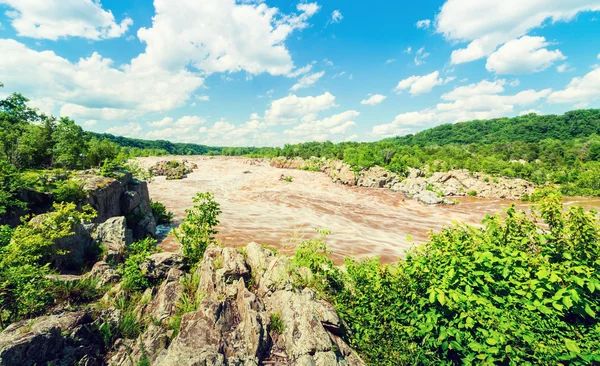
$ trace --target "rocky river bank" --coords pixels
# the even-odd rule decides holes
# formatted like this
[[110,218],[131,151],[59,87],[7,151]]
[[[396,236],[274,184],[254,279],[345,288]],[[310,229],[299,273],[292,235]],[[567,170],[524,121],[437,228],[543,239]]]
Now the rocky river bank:
[[425,169],[418,169],[410,168],[406,176],[399,175],[377,166],[365,170],[355,171],[350,165],[338,160],[313,159],[307,160],[297,158],[293,159],[275,158],[270,161],[271,166],[279,168],[319,171],[328,175],[333,182],[351,186],[374,188],[386,188],[396,192],[401,192],[425,204],[454,204],[452,197],[460,197],[469,196],[487,198],[517,200],[534,192],[535,185],[522,179],[515,178],[495,177],[482,173],[473,173],[466,170],[454,170],[430,173]]

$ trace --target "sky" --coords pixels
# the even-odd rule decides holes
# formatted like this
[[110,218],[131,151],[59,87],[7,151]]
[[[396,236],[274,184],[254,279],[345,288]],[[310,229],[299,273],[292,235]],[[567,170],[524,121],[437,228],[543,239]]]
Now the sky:
[[600,0],[425,0],[417,2],[380,0],[365,1],[351,0],[305,1],[259,0],[0,0],[0,81],[6,86],[0,89],[0,98],[14,92],[22,93],[43,113],[70,117],[87,130],[146,139],[158,139],[222,146],[273,146],[310,141],[373,141],[392,136],[414,133],[440,124],[527,114],[560,114],[573,109],[600,107]]

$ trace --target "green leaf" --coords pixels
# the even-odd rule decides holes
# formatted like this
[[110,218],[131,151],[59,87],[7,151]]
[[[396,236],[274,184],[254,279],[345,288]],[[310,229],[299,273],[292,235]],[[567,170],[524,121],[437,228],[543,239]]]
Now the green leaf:
[[488,338],[487,337],[486,342],[487,344],[492,345],[492,346],[497,344],[497,339],[492,337]]
[[436,293],[435,291],[431,291],[429,297],[429,301],[430,303],[434,303],[436,298]]
[[566,296],[562,298],[563,305],[564,304],[568,310],[570,308],[574,305],[573,304],[572,300],[570,296]]
[[568,350],[575,353],[579,353],[581,352],[580,349],[577,344],[573,340],[569,339],[565,339],[565,345]]
[[584,307],[585,312],[593,318],[597,317],[596,316],[596,313],[593,311],[589,305],[590,304],[586,304],[585,309]]

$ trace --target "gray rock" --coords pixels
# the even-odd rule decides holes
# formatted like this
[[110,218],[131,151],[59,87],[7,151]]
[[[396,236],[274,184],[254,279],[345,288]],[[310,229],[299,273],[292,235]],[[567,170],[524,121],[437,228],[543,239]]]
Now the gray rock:
[[104,246],[106,250],[103,260],[109,263],[123,263],[125,259],[128,245],[132,244],[132,234],[130,230],[128,230],[125,217],[119,216],[121,217],[114,217],[107,220],[96,228],[96,230],[92,235],[98,245]]
[[87,312],[66,312],[58,315],[52,315],[14,323],[7,327],[0,335],[0,366],[21,366],[55,364],[75,365],[82,361],[89,365],[99,364],[103,350],[103,342],[100,334],[94,328],[89,326],[93,320]]
[[102,287],[108,284],[115,283],[119,281],[121,277],[115,268],[111,267],[108,263],[103,261],[98,261],[100,262],[95,263],[90,272],[85,275],[89,278],[91,277],[99,279],[97,287]]
[[140,266],[140,268],[147,277],[153,280],[158,280],[167,278],[169,271],[174,268],[180,270],[184,267],[183,258],[182,254],[167,252],[151,254]]

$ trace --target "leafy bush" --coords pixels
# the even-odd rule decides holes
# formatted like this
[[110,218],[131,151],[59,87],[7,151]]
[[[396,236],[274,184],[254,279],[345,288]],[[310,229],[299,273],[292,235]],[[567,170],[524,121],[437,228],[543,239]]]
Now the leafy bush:
[[7,225],[1,225],[0,228],[0,250],[9,244],[14,230],[9,226]]
[[173,218],[173,213],[168,211],[167,210],[163,203],[157,202],[155,202],[151,201],[151,207],[153,215],[158,225],[166,225],[170,224]]
[[478,193],[476,192],[478,191],[472,190],[468,192],[467,193],[468,196],[476,197]]
[[[581,207],[572,207],[565,211],[557,193],[547,193],[532,216],[509,207],[505,215],[486,216],[482,229],[458,224],[432,236],[430,242],[408,252],[406,258],[395,265],[382,265],[376,259],[346,260],[344,272],[321,272],[329,281],[343,284],[343,289],[321,292],[332,301],[341,317],[349,326],[348,336],[351,344],[370,363],[379,365],[440,364],[594,364],[600,362],[600,260],[600,232],[596,212],[585,212]],[[318,269],[323,260],[323,249],[317,246],[318,254],[303,253],[304,263]]]
[[282,334],[284,330],[284,324],[282,319],[281,318],[280,314],[276,313],[272,313],[271,315],[270,313],[270,327],[273,332],[277,334]]
[[174,232],[182,247],[184,257],[189,266],[193,266],[201,260],[208,245],[215,242],[214,235],[218,233],[215,228],[219,223],[217,216],[221,213],[220,204],[215,201],[212,193],[198,193],[193,200],[194,204],[193,208],[186,210],[186,217],[178,228]]
[[53,194],[54,201],[59,202],[68,202],[77,203],[81,201],[87,197],[86,193],[83,189],[83,183],[72,180],[57,183],[57,188],[52,192]]
[[19,198],[19,191],[25,187],[25,183],[22,178],[21,175],[13,165],[3,160],[0,160],[0,215],[10,212],[11,210],[20,208],[22,209],[27,207],[26,203],[22,202]]
[[128,256],[124,264],[122,271],[123,280],[122,281],[122,287],[125,291],[129,291],[133,292],[137,291],[141,291],[147,288],[151,285],[148,279],[139,267],[148,257],[150,255],[157,252],[156,241],[150,237],[131,244],[128,249]]
[[120,164],[115,160],[107,160],[109,159],[105,160],[100,168],[99,174],[102,176],[115,178],[119,175],[117,172],[120,168]]
[[143,181],[151,182],[154,176],[150,170],[142,166],[138,161],[134,160],[130,160],[123,164],[122,168],[128,172],[132,173],[133,178]]
[[[38,314],[48,307],[65,299],[60,293],[65,293],[57,283],[49,278],[54,273],[50,267],[52,258],[64,253],[57,251],[54,245],[55,240],[72,235],[73,225],[90,220],[96,213],[88,206],[84,206],[80,212],[73,203],[58,203],[54,205],[55,212],[46,214],[43,221],[31,222],[18,227],[13,232],[8,244],[0,247],[0,321],[0,325]],[[75,293],[80,293],[75,298],[87,296],[85,291],[80,287],[70,289]],[[9,234],[7,232],[2,240],[6,240]]]

